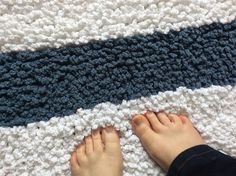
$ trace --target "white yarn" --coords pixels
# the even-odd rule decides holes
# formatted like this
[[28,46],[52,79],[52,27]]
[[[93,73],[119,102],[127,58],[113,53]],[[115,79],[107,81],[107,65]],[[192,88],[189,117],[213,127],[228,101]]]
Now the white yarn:
[[179,88],[174,92],[170,91],[164,92],[148,97],[143,97],[135,100],[125,101],[119,105],[115,105],[107,102],[98,105],[92,109],[78,109],[77,113],[69,116],[59,118],[55,117],[46,122],[39,122],[30,124],[26,127],[0,128],[0,175],[6,175],[17,176],[21,175],[38,176],[70,175],[69,165],[70,153],[74,148],[84,137],[90,133],[91,129],[95,129],[99,126],[113,125],[121,132],[121,142],[124,160],[124,176],[156,175],[158,174],[163,175],[159,167],[154,164],[143,149],[138,139],[133,133],[131,129],[130,121],[132,114],[142,113],[148,110],[152,110],[156,111],[163,110],[188,114],[190,118],[201,133],[208,144],[233,156],[236,156],[236,98],[236,87],[228,86],[223,87],[217,86],[210,86],[212,87],[192,90],[183,87]]
[[4,52],[22,50],[28,49],[33,50],[45,47],[59,47],[69,43],[85,43],[93,39],[100,39],[104,40],[110,38],[116,38],[120,36],[127,36],[142,33],[142,34],[151,33],[155,30],[160,32],[167,33],[170,29],[177,30],[184,27],[193,26],[198,26],[215,22],[225,23],[230,22],[236,18],[236,0],[183,0],[118,0],[114,1],[100,0],[93,1],[83,0],[69,0],[65,1],[53,0],[0,0],[0,51]]

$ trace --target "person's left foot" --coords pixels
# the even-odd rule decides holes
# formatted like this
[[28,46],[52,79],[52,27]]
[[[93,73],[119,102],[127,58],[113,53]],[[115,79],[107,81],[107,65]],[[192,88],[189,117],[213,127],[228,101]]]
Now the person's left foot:
[[92,132],[92,135],[86,137],[83,143],[79,144],[75,151],[72,153],[70,161],[71,167],[71,172],[72,176],[121,176],[123,171],[123,163],[121,149],[119,141],[119,137],[116,131],[113,127],[107,127],[101,130],[98,129]]
[[187,149],[197,145],[201,145],[205,143],[199,133],[194,127],[191,121],[185,116],[171,113],[159,112],[158,113],[149,111],[144,114],[135,115],[132,120],[132,124],[135,134],[138,136],[147,152],[148,152],[153,160],[157,163],[167,172],[171,164],[178,155]]

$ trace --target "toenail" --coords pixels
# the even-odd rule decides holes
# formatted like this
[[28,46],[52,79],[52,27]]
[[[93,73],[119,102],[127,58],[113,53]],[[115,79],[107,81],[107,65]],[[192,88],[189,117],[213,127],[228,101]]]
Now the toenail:
[[105,128],[105,130],[108,134],[109,133],[113,132],[113,128]]
[[144,123],[142,119],[141,118],[138,118],[134,119],[134,121],[135,125],[139,126],[140,125],[143,123]]
[[149,115],[152,114],[154,113],[152,111],[148,111],[145,113],[146,115],[149,114]]
[[96,135],[100,133],[101,132],[97,129],[92,131],[92,135]]
[[163,110],[161,110],[157,112],[158,114],[161,113],[165,113],[165,111]]

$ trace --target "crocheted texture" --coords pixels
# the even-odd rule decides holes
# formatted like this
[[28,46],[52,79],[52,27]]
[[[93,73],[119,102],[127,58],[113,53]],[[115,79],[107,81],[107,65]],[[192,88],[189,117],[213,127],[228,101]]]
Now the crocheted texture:
[[208,144],[233,156],[236,156],[236,140],[235,136],[236,120],[235,112],[236,108],[236,87],[226,86],[228,87],[222,87],[217,86],[193,91],[185,88],[178,88],[176,92],[168,91],[157,95],[124,102],[119,105],[108,103],[99,104],[92,109],[78,109],[77,113],[63,118],[53,118],[46,122],[31,123],[26,127],[4,128],[0,128],[1,139],[0,144],[0,167],[0,175],[64,175],[70,175],[69,164],[70,152],[73,150],[74,146],[83,140],[83,137],[89,134],[91,130],[97,128],[98,126],[113,125],[120,130],[122,150],[124,159],[124,175],[134,175],[138,176],[155,175],[162,173],[159,167],[154,164],[143,149],[140,142],[137,137],[133,134],[130,123],[130,119],[133,114],[145,112],[148,109],[157,111],[162,110],[176,112],[187,113]]
[[159,167],[154,164],[143,149],[138,139],[131,130],[130,120],[133,114],[142,113],[148,110],[158,111],[162,110],[187,114],[209,145],[236,157],[236,53],[236,0],[171,0],[167,1],[155,0],[117,0],[113,2],[105,0],[70,0],[66,1],[50,0],[1,0],[0,5],[0,176],[10,175],[15,176],[45,176],[70,175],[69,166],[70,153],[79,142],[94,129],[100,126],[113,125],[121,132],[121,142],[124,161],[124,176],[164,175]]
[[1,71],[0,96],[1,106],[0,125],[4,126],[25,125],[34,121],[47,120],[54,116],[61,116],[75,113],[77,108],[91,108],[99,103],[109,101],[117,104],[130,99],[157,94],[159,91],[174,90],[180,86],[185,86],[189,88],[195,88],[206,87],[212,85],[227,85],[236,83],[236,20],[226,25],[220,24],[214,24],[203,26],[199,28],[188,28],[184,29],[179,32],[172,31],[166,34],[156,32],[150,35],[138,35],[131,37],[122,38],[103,41],[92,41],[86,44],[70,47],[65,47],[57,49],[50,49],[34,52],[27,51],[17,52],[12,52],[5,54],[0,54]]
[[103,40],[120,36],[127,36],[139,33],[153,33],[154,30],[166,33],[171,29],[178,30],[181,28],[191,26],[198,26],[215,22],[227,23],[235,19],[236,15],[236,0],[170,0],[166,1],[162,0],[117,0],[113,1],[105,0],[68,0],[64,1],[52,0],[1,0],[0,5],[0,49],[3,51],[8,51],[28,49],[33,50],[44,47],[58,47],[70,43],[75,43],[77,44],[87,42],[93,39],[101,39]]

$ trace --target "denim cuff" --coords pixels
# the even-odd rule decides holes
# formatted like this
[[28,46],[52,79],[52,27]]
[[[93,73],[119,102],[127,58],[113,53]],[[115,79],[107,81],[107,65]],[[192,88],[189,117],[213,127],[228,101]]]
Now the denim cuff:
[[[168,172],[167,176],[177,176],[188,175],[192,173],[196,169],[196,165],[198,166],[197,168],[204,166],[212,158],[208,157],[210,152],[215,152],[215,150],[207,145],[198,145],[187,149],[178,155],[174,160],[170,166]],[[191,161],[194,159],[194,162]]]

